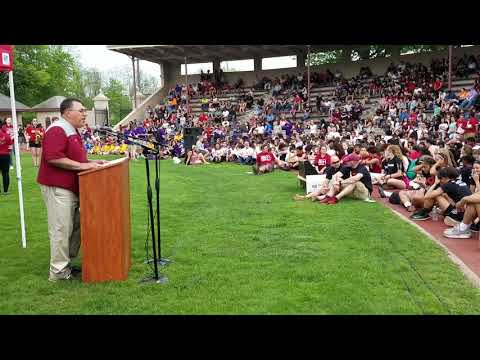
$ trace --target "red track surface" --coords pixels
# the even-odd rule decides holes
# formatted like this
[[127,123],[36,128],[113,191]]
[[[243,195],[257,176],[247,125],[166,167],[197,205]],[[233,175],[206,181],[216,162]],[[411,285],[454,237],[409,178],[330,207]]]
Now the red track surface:
[[440,216],[438,221],[429,220],[419,221],[411,221],[409,218],[411,214],[402,206],[389,203],[388,199],[381,199],[375,186],[375,188],[372,197],[380,203],[382,203],[410,221],[418,225],[444,245],[480,278],[480,233],[473,233],[471,239],[451,239],[443,236],[443,231],[449,227],[443,223],[443,217]]

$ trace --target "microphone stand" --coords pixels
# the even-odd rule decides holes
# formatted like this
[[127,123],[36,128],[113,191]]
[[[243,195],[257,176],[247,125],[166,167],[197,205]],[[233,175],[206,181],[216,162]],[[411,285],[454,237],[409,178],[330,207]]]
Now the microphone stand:
[[[154,141],[147,141],[131,136],[127,136],[121,133],[115,132],[112,130],[103,128],[99,132],[103,132],[142,147],[145,161],[147,184],[147,198],[149,209],[149,216],[151,227],[152,246],[153,252],[153,258],[146,261],[147,264],[153,262],[154,266],[154,275],[141,280],[141,283],[159,283],[163,284],[168,282],[168,278],[164,275],[159,274],[158,265],[168,265],[170,260],[161,258],[160,219],[159,185],[159,173],[158,169],[159,151],[160,144]],[[153,211],[153,202],[152,189],[150,179],[150,168],[148,156],[150,154],[154,154],[155,158],[155,170],[156,176],[155,181],[156,195],[157,217],[158,245],[158,257],[157,254],[157,247],[155,229],[155,223]]]

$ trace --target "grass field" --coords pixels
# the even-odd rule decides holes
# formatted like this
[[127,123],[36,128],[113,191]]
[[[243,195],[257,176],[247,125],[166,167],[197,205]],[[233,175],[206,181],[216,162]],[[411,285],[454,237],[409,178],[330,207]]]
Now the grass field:
[[150,274],[150,268],[144,264],[147,210],[145,188],[144,162],[131,163],[132,245],[132,267],[128,281],[90,285],[79,283],[48,283],[49,249],[45,209],[29,156],[22,157],[28,249],[21,248],[17,190],[14,171],[10,196],[0,196],[0,314],[480,314],[480,291],[472,287],[440,248],[413,227],[399,219],[380,204],[346,200],[336,206],[323,206],[309,202],[295,202],[290,199],[299,189],[293,173],[278,172],[258,177],[247,174],[250,168],[231,164],[186,167],[167,161],[161,162],[161,217],[162,255],[174,261],[170,266],[160,269],[170,279],[166,285],[140,285],[139,280]]

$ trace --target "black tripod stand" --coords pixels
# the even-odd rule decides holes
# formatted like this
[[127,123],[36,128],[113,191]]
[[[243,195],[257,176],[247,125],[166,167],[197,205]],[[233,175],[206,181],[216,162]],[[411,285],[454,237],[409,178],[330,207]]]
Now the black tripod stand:
[[[169,259],[163,259],[163,263],[160,256],[161,252],[160,229],[159,187],[158,168],[158,159],[159,153],[158,149],[153,150],[147,147],[143,147],[143,154],[145,158],[147,185],[147,197],[149,208],[149,216],[151,231],[153,255],[153,259],[147,260],[147,264],[153,262],[154,268],[154,276],[145,278],[140,282],[147,283],[151,282],[158,283],[166,283],[169,279],[165,276],[159,274],[158,269],[159,264],[163,265],[168,263]],[[153,207],[153,199],[150,179],[150,175],[149,154],[153,154],[155,156],[156,172],[156,176],[155,185],[156,189],[157,215],[158,247],[158,258],[157,255],[157,245],[155,239],[155,225]]]
[[[159,152],[155,152],[155,179],[156,201],[156,219],[157,233],[158,251],[158,255],[157,260],[158,265],[165,266],[169,264],[171,260],[161,257],[161,247],[160,224],[160,200],[159,177]],[[149,202],[150,210],[152,207],[152,196],[151,191],[149,174],[148,153],[148,149],[144,148],[143,154],[144,154],[146,160],[147,176],[147,193],[149,193]],[[150,263],[155,262],[155,259],[149,259],[145,262]],[[151,222],[153,226],[153,221],[151,218]]]
[[[151,230],[153,257],[145,262],[154,264],[154,275],[141,280],[142,283],[166,283],[169,279],[165,276],[159,274],[158,265],[167,265],[171,260],[161,258],[160,220],[159,180],[159,174],[158,165],[160,148],[160,144],[153,141],[147,141],[119,133],[107,128],[103,128],[102,131],[121,139],[142,147],[145,160],[147,184],[147,198],[149,209],[149,219]],[[155,182],[156,193],[157,227],[157,238],[156,240],[154,213],[153,208],[153,197],[150,179],[150,172],[149,155],[154,155],[155,159],[155,171],[156,175]],[[157,244],[158,246],[158,257],[157,254]]]

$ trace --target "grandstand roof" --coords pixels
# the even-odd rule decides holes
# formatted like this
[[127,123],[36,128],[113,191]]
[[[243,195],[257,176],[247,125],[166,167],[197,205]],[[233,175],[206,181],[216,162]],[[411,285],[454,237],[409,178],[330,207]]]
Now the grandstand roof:
[[61,102],[67,98],[63,96],[55,96],[50,98],[39,104],[35,105],[32,109],[36,111],[59,111]]
[[[10,97],[0,93],[0,111],[3,112],[11,111],[11,101]],[[31,111],[31,108],[20,102],[19,101],[15,101],[16,106],[16,111],[19,112]]]
[[[236,60],[247,59],[255,57],[270,57],[307,54],[307,45],[108,45],[107,49],[145,60],[157,63],[167,62],[176,63],[183,63],[186,55],[188,63],[194,63],[209,62],[216,58],[222,60]],[[345,45],[311,45],[311,52],[318,52],[335,50],[345,48]]]

